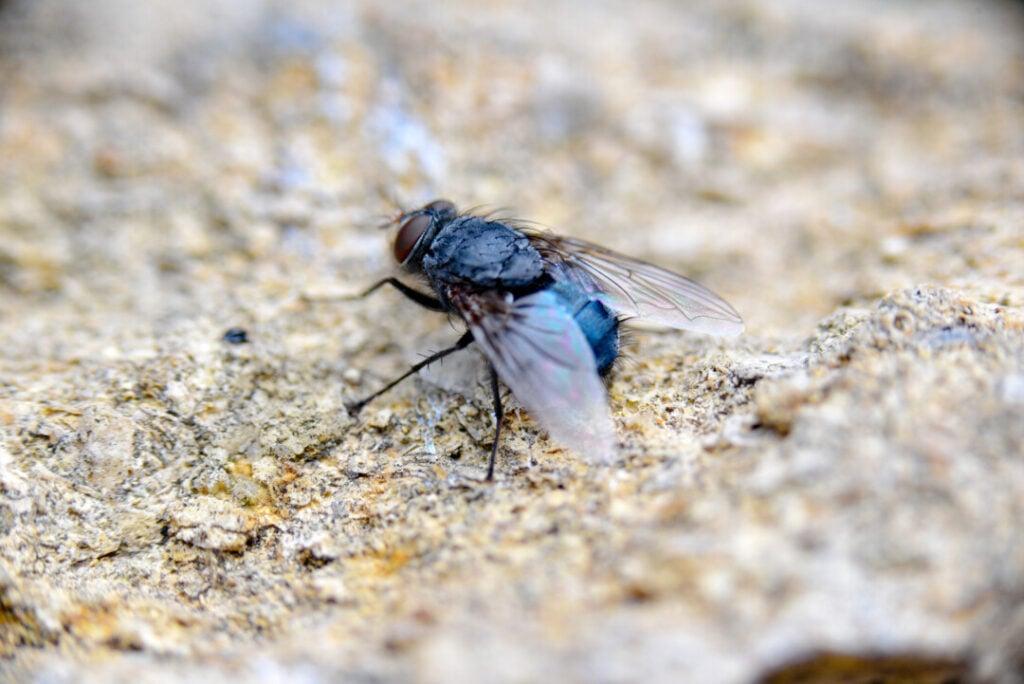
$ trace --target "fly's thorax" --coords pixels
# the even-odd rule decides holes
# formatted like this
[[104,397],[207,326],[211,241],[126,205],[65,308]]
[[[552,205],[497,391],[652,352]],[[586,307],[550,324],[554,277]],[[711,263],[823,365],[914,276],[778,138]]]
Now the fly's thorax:
[[424,272],[433,280],[470,285],[482,289],[500,289],[515,292],[534,289],[545,274],[543,259],[524,234],[502,223],[471,216],[462,216],[454,219],[437,232],[422,259]]

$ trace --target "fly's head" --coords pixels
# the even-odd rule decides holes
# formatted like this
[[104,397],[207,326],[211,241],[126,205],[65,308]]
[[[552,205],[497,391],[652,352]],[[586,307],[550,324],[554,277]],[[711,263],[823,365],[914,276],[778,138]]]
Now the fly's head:
[[440,199],[430,202],[419,209],[403,214],[399,219],[401,226],[395,237],[393,248],[395,258],[404,269],[414,272],[419,271],[422,259],[439,231],[449,222],[457,216],[457,210],[454,204],[447,200]]

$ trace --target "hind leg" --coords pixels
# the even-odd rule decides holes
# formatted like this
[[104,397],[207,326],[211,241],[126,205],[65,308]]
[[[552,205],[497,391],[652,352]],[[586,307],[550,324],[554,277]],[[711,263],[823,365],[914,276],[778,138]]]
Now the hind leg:
[[500,440],[501,430],[503,419],[503,408],[501,400],[498,382],[498,377],[493,365],[490,368],[490,375],[496,425],[494,441],[492,447],[489,460],[486,478],[487,481],[492,481],[494,473],[497,452]]

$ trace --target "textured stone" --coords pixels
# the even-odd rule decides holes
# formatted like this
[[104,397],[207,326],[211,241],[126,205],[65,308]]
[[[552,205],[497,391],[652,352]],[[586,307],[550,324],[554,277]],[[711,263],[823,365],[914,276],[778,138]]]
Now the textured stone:
[[[0,606],[0,678],[12,681],[738,681],[885,677],[1020,681],[1024,622],[1024,91],[1021,4],[1009,3],[760,3],[386,3],[254,2],[8,0],[0,5]],[[681,271],[720,291],[747,319],[748,333],[730,341],[638,327],[608,386],[620,444],[616,463],[598,467],[551,442],[512,400],[494,484],[481,483],[493,429],[486,374],[475,350],[461,352],[350,418],[343,405],[457,336],[446,320],[383,291],[364,301],[340,301],[390,269],[389,234],[375,228],[396,210],[437,197],[498,207]],[[224,339],[231,328],[245,330],[246,344]]]

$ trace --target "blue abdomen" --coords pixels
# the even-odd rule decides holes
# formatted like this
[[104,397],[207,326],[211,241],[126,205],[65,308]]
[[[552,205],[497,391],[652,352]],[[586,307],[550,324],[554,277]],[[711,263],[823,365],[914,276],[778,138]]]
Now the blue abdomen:
[[591,297],[570,283],[562,282],[554,285],[551,288],[567,306],[586,338],[594,354],[598,373],[604,375],[610,370],[620,351],[619,344],[618,319],[613,312],[598,300]]

